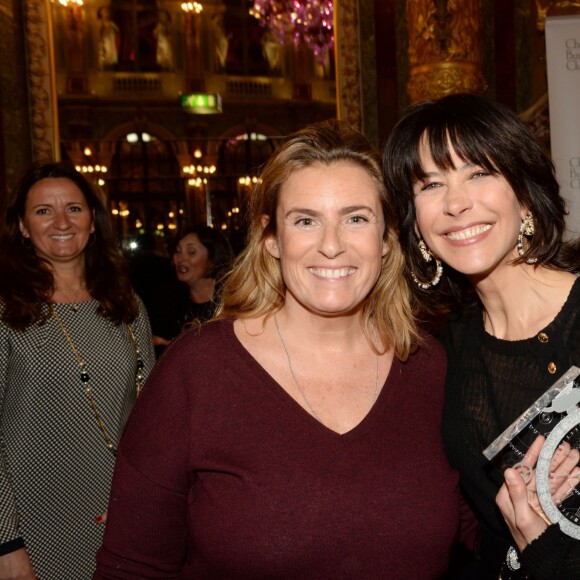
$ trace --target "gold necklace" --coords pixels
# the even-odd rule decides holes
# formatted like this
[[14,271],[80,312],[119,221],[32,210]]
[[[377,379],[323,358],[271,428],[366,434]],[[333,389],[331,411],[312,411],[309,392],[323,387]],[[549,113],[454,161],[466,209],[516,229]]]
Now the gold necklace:
[[[294,383],[313,417],[320,422],[322,422],[309,401],[305,393],[297,379],[293,369],[290,355],[281,331],[278,324],[276,315],[274,315],[274,319],[276,330],[286,355],[289,369]],[[378,397],[379,387],[379,356],[376,354],[376,373],[375,386],[372,403],[374,405]]]
[[[109,433],[99,412],[94,399],[92,388],[90,385],[90,377],[86,369],[85,362],[75,345],[56,310],[54,303],[50,305],[52,315],[57,323],[62,333],[70,345],[80,370],[80,377],[81,383],[89,404],[106,445],[111,452],[116,455],[117,449]],[[137,360],[136,365],[137,368],[136,373],[135,388],[137,397],[139,396],[143,383],[143,371],[144,365],[137,340],[131,324],[126,324],[135,350]]]
[[77,289],[69,289],[59,288],[54,291],[53,294],[60,293],[64,296],[67,301],[66,303],[73,312],[78,312],[78,307],[76,303],[80,302],[79,297],[83,296],[86,292],[86,286],[82,286]]

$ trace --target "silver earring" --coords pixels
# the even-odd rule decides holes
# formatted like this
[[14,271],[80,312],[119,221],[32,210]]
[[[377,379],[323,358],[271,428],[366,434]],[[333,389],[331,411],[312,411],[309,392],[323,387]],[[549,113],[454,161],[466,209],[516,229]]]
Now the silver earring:
[[[521,223],[517,240],[517,245],[516,245],[518,253],[522,258],[525,254],[524,245],[524,236],[530,237],[534,235],[535,231],[534,219],[532,214],[529,210]],[[537,262],[537,258],[529,258],[525,261],[529,264],[533,264]]]
[[418,244],[419,250],[425,262],[429,264],[434,258],[436,267],[435,273],[432,279],[427,282],[423,282],[418,279],[412,270],[411,273],[413,280],[421,289],[426,290],[433,286],[437,285],[442,277],[443,269],[442,263],[437,258],[433,256],[431,252],[427,247],[424,241],[421,239]]

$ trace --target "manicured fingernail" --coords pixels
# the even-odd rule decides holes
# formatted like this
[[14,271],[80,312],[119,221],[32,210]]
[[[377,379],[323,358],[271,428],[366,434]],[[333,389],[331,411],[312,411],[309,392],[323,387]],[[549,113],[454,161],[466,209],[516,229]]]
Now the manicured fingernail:
[[98,523],[102,523],[103,519],[102,515],[99,515],[95,517],[95,522]]

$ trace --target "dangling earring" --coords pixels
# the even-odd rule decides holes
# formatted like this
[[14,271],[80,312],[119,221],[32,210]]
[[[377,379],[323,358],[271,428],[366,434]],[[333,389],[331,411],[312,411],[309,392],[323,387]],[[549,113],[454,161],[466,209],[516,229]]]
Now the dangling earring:
[[[531,237],[535,234],[535,228],[534,219],[532,214],[529,210],[521,223],[517,240],[517,248],[518,254],[522,257],[524,256],[525,252],[523,244],[524,240],[524,236]],[[529,258],[525,261],[529,264],[537,263],[537,258]]]
[[429,263],[432,259],[432,256],[429,251],[424,241],[421,239],[419,242],[418,246],[421,254],[425,262]]
[[423,282],[418,279],[413,271],[411,271],[411,275],[415,283],[422,289],[426,290],[438,284],[441,278],[443,271],[442,263],[435,257],[432,254],[422,239],[421,238],[418,244],[419,250],[425,262],[429,263],[435,258],[436,271],[432,279],[428,282]]

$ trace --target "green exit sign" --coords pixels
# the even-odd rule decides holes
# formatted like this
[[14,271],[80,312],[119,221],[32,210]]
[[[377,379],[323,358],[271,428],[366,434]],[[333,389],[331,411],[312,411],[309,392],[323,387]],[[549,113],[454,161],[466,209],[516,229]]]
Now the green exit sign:
[[222,107],[221,96],[217,94],[199,93],[197,94],[189,94],[181,96],[181,106],[186,112],[194,114],[215,114],[222,113]]

